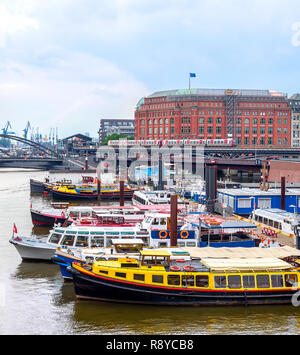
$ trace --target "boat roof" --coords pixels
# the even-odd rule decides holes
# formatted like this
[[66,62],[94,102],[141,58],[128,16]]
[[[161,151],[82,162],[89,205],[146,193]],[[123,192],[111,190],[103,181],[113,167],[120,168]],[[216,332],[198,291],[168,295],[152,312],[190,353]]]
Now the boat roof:
[[140,253],[143,256],[171,256],[170,252],[167,250],[141,250]]
[[268,258],[234,258],[230,259],[224,258],[222,259],[204,258],[201,259],[201,263],[208,267],[212,271],[227,271],[234,270],[245,271],[273,269],[280,270],[291,269],[291,265],[283,260],[277,258],[273,258]]
[[234,258],[245,258],[243,259],[252,258],[268,258],[273,257],[280,258],[284,258],[292,256],[300,256],[300,251],[292,247],[288,246],[283,247],[263,248],[254,247],[250,248],[245,248],[239,247],[235,248],[229,247],[223,247],[219,248],[209,247],[200,248],[194,247],[184,247],[181,249],[189,253],[191,257],[204,258],[225,258],[229,259]]
[[[238,189],[218,189],[218,193],[219,193],[231,196],[238,196],[242,197],[255,196],[261,197],[262,196],[280,196],[281,194],[281,189],[277,189],[273,188],[268,190],[269,191],[263,191],[258,188],[240,188]],[[286,195],[300,195],[300,189],[291,189],[287,188],[286,191]]]
[[[208,224],[203,221],[202,222],[202,227],[212,229],[237,229],[235,230],[244,229],[254,229],[258,227],[254,223],[250,223],[245,221],[239,221],[229,220],[227,221],[222,221],[222,223],[218,225],[212,225]],[[197,223],[192,223],[193,226],[197,227],[200,225]]]
[[265,217],[269,219],[278,220],[282,220],[289,219],[293,220],[297,219],[297,215],[294,214],[280,209],[271,208],[269,209],[256,209],[253,213],[262,217]]

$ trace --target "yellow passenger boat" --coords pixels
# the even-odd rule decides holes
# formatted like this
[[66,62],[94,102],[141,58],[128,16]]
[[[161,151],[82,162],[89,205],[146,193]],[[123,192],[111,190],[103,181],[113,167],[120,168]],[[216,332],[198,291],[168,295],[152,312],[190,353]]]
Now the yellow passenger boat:
[[169,250],[141,250],[139,259],[120,259],[113,261],[98,261],[91,266],[78,263],[74,263],[67,269],[73,275],[74,289],[78,298],[115,302],[158,305],[205,306],[280,304],[289,304],[296,300],[300,289],[298,283],[300,262],[295,257],[291,263],[275,257],[241,258],[228,259],[224,258],[208,258],[184,260],[171,260]]

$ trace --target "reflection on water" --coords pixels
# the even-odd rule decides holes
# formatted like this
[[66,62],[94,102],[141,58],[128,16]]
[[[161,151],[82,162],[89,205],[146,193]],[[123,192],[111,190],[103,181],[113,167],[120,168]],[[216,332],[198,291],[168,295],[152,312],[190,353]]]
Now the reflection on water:
[[12,225],[16,224],[19,232],[23,235],[29,235],[33,232],[40,236],[47,235],[47,228],[32,228],[29,210],[31,202],[35,208],[50,207],[51,198],[40,195],[29,195],[29,177],[42,180],[46,173],[25,171],[20,172],[0,170],[0,284],[5,286],[5,307],[0,307],[0,334],[7,334],[300,334],[300,309],[290,306],[233,307],[211,308],[158,307],[150,306],[114,304],[100,302],[77,300],[74,293],[72,282],[64,282],[60,274],[59,266],[49,263],[22,262],[16,250],[8,241],[12,233]]

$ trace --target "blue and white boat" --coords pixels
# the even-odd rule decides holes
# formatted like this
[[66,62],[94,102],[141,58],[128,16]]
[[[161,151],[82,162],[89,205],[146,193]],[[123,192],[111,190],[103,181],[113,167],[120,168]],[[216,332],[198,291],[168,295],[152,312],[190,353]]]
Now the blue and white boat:
[[[140,239],[116,239],[112,241],[112,248],[86,248],[74,250],[57,248],[55,254],[52,258],[52,261],[60,267],[61,273],[64,279],[72,279],[72,275],[67,271],[67,267],[71,265],[74,262],[78,262],[87,264],[91,264],[95,261],[106,260],[115,260],[119,258],[140,258],[140,252],[143,248],[143,241]],[[168,249],[171,255],[171,259],[179,259],[184,261],[190,258],[189,253],[179,248],[160,248],[160,250],[164,249]]]

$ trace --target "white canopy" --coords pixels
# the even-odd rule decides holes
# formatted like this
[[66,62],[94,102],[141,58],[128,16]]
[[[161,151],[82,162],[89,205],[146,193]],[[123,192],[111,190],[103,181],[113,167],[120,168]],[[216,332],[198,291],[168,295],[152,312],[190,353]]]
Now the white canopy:
[[291,265],[283,260],[276,258],[250,258],[244,259],[246,258],[239,259],[235,258],[229,259],[222,259],[204,258],[200,261],[212,271],[235,270],[239,271],[254,270],[265,270],[270,269],[274,270],[274,269],[278,270],[291,269]]
[[191,257],[206,258],[226,258],[230,259],[235,258],[268,258],[272,257],[279,258],[285,258],[291,256],[300,256],[300,250],[287,246],[282,247],[266,248],[244,248],[240,247],[236,248],[228,248],[230,247],[218,248],[209,247],[201,248],[191,248],[187,247],[181,248],[185,251],[189,253]]

